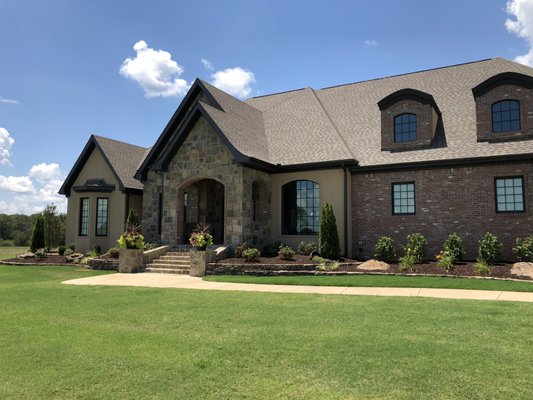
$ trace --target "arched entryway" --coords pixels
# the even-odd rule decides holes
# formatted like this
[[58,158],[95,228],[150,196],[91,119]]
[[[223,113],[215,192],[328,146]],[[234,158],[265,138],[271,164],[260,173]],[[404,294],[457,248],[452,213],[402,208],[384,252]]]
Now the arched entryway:
[[217,181],[212,179],[202,179],[182,186],[179,191],[178,196],[178,241],[186,245],[192,231],[198,224],[210,226],[211,233],[215,244],[224,244],[225,196],[225,190],[224,185]]

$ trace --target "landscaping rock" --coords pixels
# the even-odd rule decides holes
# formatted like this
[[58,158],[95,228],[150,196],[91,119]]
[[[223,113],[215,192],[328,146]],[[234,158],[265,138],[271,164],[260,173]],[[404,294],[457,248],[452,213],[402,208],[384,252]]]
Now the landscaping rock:
[[34,253],[30,252],[26,252],[18,255],[17,258],[22,259],[34,258],[35,257]]
[[521,276],[527,276],[533,279],[533,262],[518,262],[512,265],[514,266],[511,269],[511,274]]
[[70,263],[72,262],[73,263],[78,261],[85,257],[84,256],[84,255],[80,253],[74,253],[65,257],[65,262]]
[[362,270],[373,270],[384,271],[389,269],[390,268],[389,264],[385,263],[385,262],[372,259],[360,264],[357,268],[357,269]]

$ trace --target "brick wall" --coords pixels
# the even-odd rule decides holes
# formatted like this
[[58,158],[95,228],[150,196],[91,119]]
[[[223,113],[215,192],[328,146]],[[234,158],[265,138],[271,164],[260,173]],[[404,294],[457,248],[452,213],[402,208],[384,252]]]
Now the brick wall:
[[[504,245],[502,255],[504,259],[513,259],[512,249],[516,236],[524,236],[533,233],[533,218],[531,210],[533,206],[533,162],[518,162],[439,168],[404,170],[390,172],[356,173],[352,174],[352,229],[353,253],[355,257],[368,258],[373,256],[375,243],[380,236],[385,235],[393,238],[397,246],[397,254],[400,255],[408,234],[418,232],[424,234],[428,240],[430,257],[434,257],[440,249],[444,241],[450,233],[456,232],[462,237],[466,252],[465,259],[476,259],[478,242],[487,230],[497,235]],[[495,213],[494,177],[517,176],[524,176],[525,206],[526,212],[509,214]],[[392,215],[391,183],[415,181],[416,215]]]

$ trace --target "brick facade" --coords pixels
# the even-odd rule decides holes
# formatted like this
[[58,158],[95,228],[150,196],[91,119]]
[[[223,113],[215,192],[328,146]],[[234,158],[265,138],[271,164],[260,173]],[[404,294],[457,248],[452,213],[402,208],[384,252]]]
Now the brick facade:
[[[477,136],[477,141],[491,141],[533,138],[533,89],[526,88],[520,85],[512,84],[504,84],[493,88],[479,96],[475,98],[476,104]],[[517,131],[503,132],[492,133],[492,104],[503,100],[518,100],[520,103],[520,115],[521,129]]]
[[[441,248],[442,244],[450,233],[456,232],[462,237],[466,252],[465,259],[475,259],[477,255],[478,242],[485,232],[489,231],[497,235],[503,244],[502,255],[503,259],[513,259],[512,248],[517,237],[522,237],[533,233],[533,214],[531,210],[533,206],[533,162],[506,163],[403,170],[393,171],[352,173],[352,236],[354,257],[372,258],[377,239],[383,235],[393,237],[397,247],[396,252],[400,256],[408,234],[420,232],[428,239],[428,257],[433,258]],[[496,213],[494,177],[524,176],[525,213]],[[392,215],[391,185],[400,182],[415,182],[416,215]]]

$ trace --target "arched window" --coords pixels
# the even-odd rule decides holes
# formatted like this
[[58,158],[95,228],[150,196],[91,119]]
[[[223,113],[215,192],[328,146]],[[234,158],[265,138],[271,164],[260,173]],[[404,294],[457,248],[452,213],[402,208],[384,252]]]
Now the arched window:
[[413,141],[417,140],[417,115],[410,113],[406,113],[398,115],[394,119],[394,142],[397,143]]
[[319,185],[313,181],[305,180],[300,180],[287,183],[282,188],[282,234],[287,235],[317,235],[319,231],[319,212],[320,208],[319,189]]
[[520,130],[520,103],[516,100],[504,100],[494,103],[492,106],[492,132],[496,133],[499,132],[507,132]]

